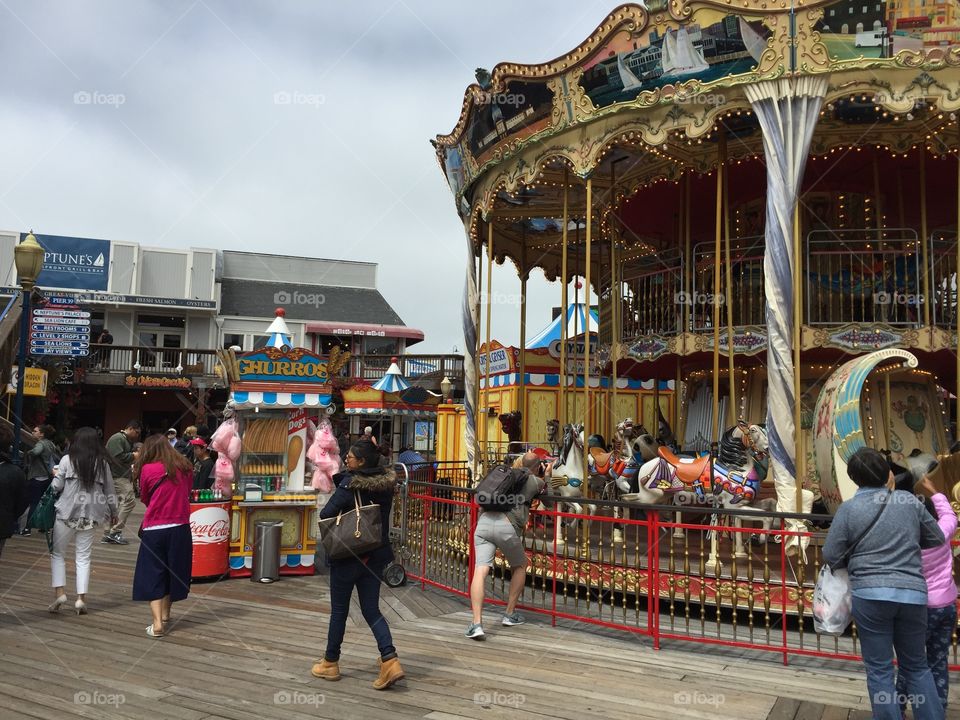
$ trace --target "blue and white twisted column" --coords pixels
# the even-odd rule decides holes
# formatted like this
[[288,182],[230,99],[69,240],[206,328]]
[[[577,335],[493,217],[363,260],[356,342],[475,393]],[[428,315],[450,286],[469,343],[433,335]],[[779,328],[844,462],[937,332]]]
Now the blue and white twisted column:
[[476,435],[476,411],[475,402],[478,379],[477,374],[478,351],[479,303],[474,249],[470,234],[470,218],[468,212],[464,217],[467,254],[466,275],[462,303],[462,323],[465,355],[464,370],[464,396],[465,422],[464,432],[468,466],[474,478],[478,477],[479,468],[478,463],[479,458]]
[[[777,494],[777,510],[781,512],[809,511],[808,504],[812,506],[812,493],[804,491],[802,508],[796,508],[796,440],[799,429],[795,425],[795,405],[793,349],[794,312],[801,312],[792,305],[794,300],[795,262],[793,231],[795,211],[811,141],[827,86],[826,78],[803,77],[768,81],[745,86],[745,92],[756,114],[762,130],[767,174],[767,194],[764,265],[768,346],[767,428],[771,469]],[[806,547],[794,536],[787,544],[787,550],[793,552]],[[788,529],[797,530],[803,528],[801,522],[788,522]]]

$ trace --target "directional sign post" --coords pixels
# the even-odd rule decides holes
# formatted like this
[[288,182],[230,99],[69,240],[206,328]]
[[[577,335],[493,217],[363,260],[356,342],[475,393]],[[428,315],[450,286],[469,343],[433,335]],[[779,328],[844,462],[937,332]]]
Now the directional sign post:
[[76,298],[52,298],[45,306],[34,310],[31,322],[30,345],[30,353],[36,355],[85,356],[89,354],[91,312],[76,308]]

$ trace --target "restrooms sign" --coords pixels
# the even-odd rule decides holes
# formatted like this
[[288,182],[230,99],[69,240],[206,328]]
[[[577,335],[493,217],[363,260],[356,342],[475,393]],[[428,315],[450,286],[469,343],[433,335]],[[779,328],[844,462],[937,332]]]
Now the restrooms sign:
[[57,288],[106,291],[108,287],[108,277],[110,261],[110,242],[103,240],[47,235],[36,235],[38,241],[45,251],[43,269],[37,281],[37,285],[44,288]]

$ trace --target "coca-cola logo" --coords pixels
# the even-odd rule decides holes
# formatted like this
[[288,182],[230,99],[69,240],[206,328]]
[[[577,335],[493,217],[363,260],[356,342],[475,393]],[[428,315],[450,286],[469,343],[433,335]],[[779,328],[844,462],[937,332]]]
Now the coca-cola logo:
[[229,516],[227,510],[220,507],[206,507],[193,511],[190,516],[190,525],[193,542],[201,544],[210,544],[226,542],[229,538]]

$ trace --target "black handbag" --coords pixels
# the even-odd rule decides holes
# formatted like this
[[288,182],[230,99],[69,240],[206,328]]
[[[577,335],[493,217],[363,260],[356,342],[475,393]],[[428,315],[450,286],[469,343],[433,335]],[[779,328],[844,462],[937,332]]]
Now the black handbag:
[[380,506],[376,504],[361,505],[359,493],[354,491],[355,505],[354,509],[343,512],[334,517],[319,520],[319,528],[321,543],[328,559],[337,560],[365,555],[383,544]]

